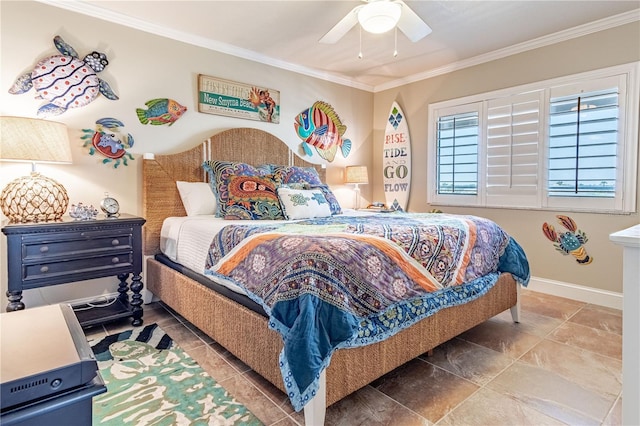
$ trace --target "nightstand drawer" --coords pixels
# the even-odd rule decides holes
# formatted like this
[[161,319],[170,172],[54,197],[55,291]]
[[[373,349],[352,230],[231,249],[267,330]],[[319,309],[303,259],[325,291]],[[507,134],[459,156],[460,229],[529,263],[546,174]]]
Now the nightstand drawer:
[[142,324],[142,260],[142,228],[146,219],[124,213],[116,218],[99,217],[91,220],[78,220],[64,216],[60,221],[36,223],[9,223],[0,230],[7,236],[7,312],[24,309],[26,305],[22,302],[23,290],[27,290],[112,276],[118,279],[118,302],[76,312],[82,326],[91,326],[129,316],[133,318],[131,324],[136,327]]
[[37,264],[23,264],[23,287],[28,288],[32,285],[38,284],[42,281],[58,281],[57,278],[61,279],[70,280],[79,276],[90,275],[93,277],[114,275],[131,270],[133,262],[133,251],[120,252],[112,254],[81,258],[73,260],[52,262],[48,263],[45,260]]
[[112,231],[90,231],[79,233],[60,233],[43,236],[32,235],[23,239],[23,245],[22,255],[25,262],[36,261],[46,261],[49,257],[62,256],[66,258],[70,256],[80,256],[85,257],[99,255],[104,252],[132,250],[132,230],[124,230],[121,232],[116,232]]

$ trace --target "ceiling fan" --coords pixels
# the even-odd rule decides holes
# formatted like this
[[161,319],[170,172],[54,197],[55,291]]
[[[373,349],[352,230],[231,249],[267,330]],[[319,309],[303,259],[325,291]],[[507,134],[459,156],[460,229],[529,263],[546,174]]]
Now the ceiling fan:
[[431,28],[411,9],[401,0],[362,0],[365,4],[354,7],[350,12],[319,40],[322,43],[331,44],[335,43],[339,40],[354,26],[359,23],[364,30],[372,33],[383,33],[392,29],[397,26],[412,42],[416,42],[432,32]]

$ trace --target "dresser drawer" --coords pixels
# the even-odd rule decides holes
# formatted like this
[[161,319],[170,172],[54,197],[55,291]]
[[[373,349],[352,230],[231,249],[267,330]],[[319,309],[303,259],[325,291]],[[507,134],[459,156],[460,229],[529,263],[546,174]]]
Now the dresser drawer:
[[25,288],[44,282],[56,282],[60,279],[64,279],[71,280],[77,277],[90,275],[91,277],[108,276],[130,271],[133,264],[133,251],[122,251],[111,254],[94,256],[89,258],[81,258],[73,260],[49,262],[43,261],[36,264],[23,264],[23,284]]
[[122,230],[109,230],[68,233],[55,233],[44,235],[32,235],[24,237],[22,243],[22,257],[25,262],[46,262],[47,259],[55,257],[92,257],[106,253],[127,250],[131,250],[133,242],[132,230],[124,229]]

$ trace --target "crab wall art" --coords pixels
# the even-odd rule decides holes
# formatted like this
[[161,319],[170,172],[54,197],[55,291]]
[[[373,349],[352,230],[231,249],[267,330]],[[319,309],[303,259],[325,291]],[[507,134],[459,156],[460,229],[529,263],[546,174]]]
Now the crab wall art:
[[82,129],[83,135],[81,138],[85,141],[83,147],[89,146],[89,154],[92,155],[98,153],[105,157],[102,161],[103,164],[112,164],[115,169],[122,163],[124,166],[128,166],[128,160],[134,160],[134,157],[126,151],[133,146],[134,140],[131,134],[119,134],[120,128],[125,126],[122,122],[114,118],[103,118],[96,121],[96,129]]
[[38,117],[47,117],[62,114],[70,108],[82,107],[90,103],[101,93],[108,99],[113,100],[119,99],[107,82],[99,78],[97,74],[105,69],[108,64],[107,56],[103,53],[93,51],[81,59],[76,51],[59,36],[55,36],[53,41],[56,48],[62,54],[47,57],[39,61],[32,70],[18,77],[8,92],[12,94],[23,94],[34,88],[37,94],[37,98],[43,99],[49,102],[39,108],[37,113]]
[[558,222],[569,231],[561,233],[556,232],[553,226],[545,222],[542,227],[544,235],[553,242],[556,249],[564,255],[570,254],[574,256],[577,262],[582,265],[590,264],[593,260],[592,256],[588,255],[584,246],[588,239],[585,233],[578,229],[574,220],[567,216],[557,215]]

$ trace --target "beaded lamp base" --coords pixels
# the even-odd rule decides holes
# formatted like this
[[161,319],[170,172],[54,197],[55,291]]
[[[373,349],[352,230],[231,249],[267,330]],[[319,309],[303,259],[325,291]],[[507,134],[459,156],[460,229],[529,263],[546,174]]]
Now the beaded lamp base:
[[36,172],[32,172],[30,176],[21,177],[9,183],[2,191],[0,195],[0,206],[4,215],[12,222],[42,222],[60,220],[66,211],[69,203],[67,192],[61,184]]

